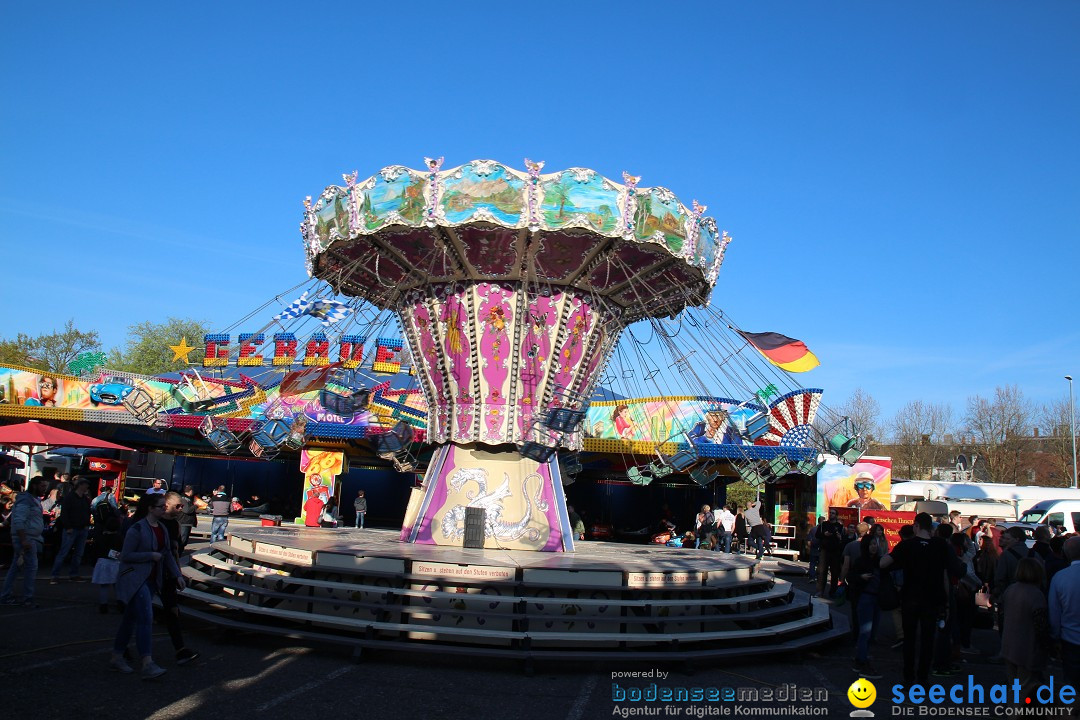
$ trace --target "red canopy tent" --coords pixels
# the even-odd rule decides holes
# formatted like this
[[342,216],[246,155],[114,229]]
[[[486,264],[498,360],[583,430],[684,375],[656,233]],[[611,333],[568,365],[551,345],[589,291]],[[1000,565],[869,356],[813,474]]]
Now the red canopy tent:
[[130,448],[89,436],[58,428],[35,421],[0,427],[0,445],[65,447],[130,450]]
[[[61,447],[131,450],[131,448],[34,421],[0,427],[0,446],[29,446],[28,456],[44,452],[50,448]],[[34,450],[40,446],[41,450]]]

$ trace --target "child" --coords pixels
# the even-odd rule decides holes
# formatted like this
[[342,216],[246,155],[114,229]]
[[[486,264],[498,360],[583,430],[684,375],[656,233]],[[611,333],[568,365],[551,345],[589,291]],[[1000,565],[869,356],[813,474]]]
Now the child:
[[356,512],[356,516],[355,527],[362,529],[364,526],[365,517],[367,510],[367,502],[364,490],[359,490],[357,497],[354,501],[354,508]]

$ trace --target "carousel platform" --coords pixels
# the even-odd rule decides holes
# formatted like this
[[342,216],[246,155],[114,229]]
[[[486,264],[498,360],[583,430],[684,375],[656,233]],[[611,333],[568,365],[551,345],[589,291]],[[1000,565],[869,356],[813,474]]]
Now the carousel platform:
[[397,531],[266,527],[234,530],[225,540],[193,555],[184,570],[190,586],[182,595],[185,613],[233,629],[350,646],[356,656],[375,650],[412,650],[446,654],[485,655],[523,661],[615,659],[683,663],[793,651],[827,642],[846,633],[846,618],[762,567],[750,557],[720,553],[603,542],[582,542],[575,553],[474,549],[400,543]]

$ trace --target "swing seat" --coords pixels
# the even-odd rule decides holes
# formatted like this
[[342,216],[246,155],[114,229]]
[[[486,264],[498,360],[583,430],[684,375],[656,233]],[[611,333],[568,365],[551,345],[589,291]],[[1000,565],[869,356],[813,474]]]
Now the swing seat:
[[205,434],[206,439],[219,451],[226,455],[230,455],[239,450],[242,444],[238,437],[225,427],[214,427],[210,432]]
[[647,467],[644,471],[641,467],[633,466],[627,469],[627,476],[633,484],[645,486],[651,483],[654,478],[649,472]]
[[401,420],[388,431],[374,436],[374,440],[376,451],[380,456],[399,453],[407,449],[412,444],[414,435],[412,427],[405,420]]
[[647,466],[647,470],[653,477],[658,478],[669,476],[674,472],[673,468],[664,465],[657,462],[650,462]]
[[284,446],[290,449],[297,450],[302,449],[304,445],[306,434],[306,426],[308,422],[306,416],[298,415],[294,420],[284,441]]
[[777,478],[780,478],[788,474],[790,470],[790,463],[787,458],[778,455],[768,462],[768,468],[770,473]]
[[756,465],[746,465],[742,466],[738,466],[737,471],[741,479],[745,482],[751,485],[760,485],[763,481],[763,477]]
[[841,433],[837,433],[828,440],[828,447],[831,453],[839,457],[843,457],[856,446],[856,439],[847,436]]
[[689,476],[693,482],[702,487],[706,486],[713,482],[719,475],[719,471],[711,463],[690,471]]
[[521,456],[535,461],[539,463],[547,463],[555,455],[556,447],[544,445],[535,441],[530,440],[523,443],[519,451]]
[[585,419],[585,412],[580,410],[576,410],[569,408],[555,408],[550,410],[547,417],[541,424],[550,429],[556,432],[563,433],[571,433],[576,432]]
[[578,456],[575,454],[560,459],[560,470],[565,475],[575,475],[581,472],[583,468]]
[[753,442],[757,440],[770,431],[770,423],[769,416],[763,413],[758,413],[747,419],[745,433],[748,439]]
[[690,449],[676,451],[676,453],[670,456],[661,456],[662,462],[676,471],[683,471],[693,466],[698,461],[698,455],[694,450]]

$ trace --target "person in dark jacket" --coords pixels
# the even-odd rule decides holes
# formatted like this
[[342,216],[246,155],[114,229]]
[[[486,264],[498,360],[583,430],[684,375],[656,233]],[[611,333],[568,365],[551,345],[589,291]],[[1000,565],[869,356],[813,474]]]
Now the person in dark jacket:
[[903,632],[903,682],[908,685],[918,682],[924,685],[928,683],[934,651],[934,640],[938,620],[944,617],[948,603],[950,587],[950,567],[959,564],[954,552],[944,539],[934,536],[931,516],[924,512],[916,515],[914,525],[915,536],[898,543],[890,554],[881,559],[882,570],[902,570],[904,574],[901,592],[901,608]]
[[[0,604],[7,605],[21,604],[30,607],[36,607],[33,600],[38,561],[43,545],[44,517],[40,499],[47,487],[45,480],[40,476],[35,476],[28,482],[27,491],[18,494],[9,520],[13,546],[13,560],[4,581],[3,588],[0,592]],[[23,595],[21,600],[16,600],[13,595],[15,583],[21,573],[23,581]]]
[[355,525],[356,528],[364,528],[365,517],[368,510],[368,505],[364,490],[359,490],[357,496],[354,500],[354,508],[356,516]]
[[185,485],[182,495],[178,495],[181,508],[176,518],[179,529],[178,546],[178,553],[183,554],[190,537],[191,530],[198,525],[197,512],[194,490],[191,485]]
[[219,490],[214,495],[210,503],[210,509],[213,516],[211,530],[211,542],[215,542],[224,541],[229,521],[229,516],[231,509],[231,503],[227,495],[223,492]]
[[734,528],[734,533],[736,540],[736,552],[741,554],[742,548],[746,545],[749,535],[749,531],[743,511],[740,509],[736,514],[736,518]]
[[[177,663],[181,665],[186,664],[199,657],[200,653],[187,647],[183,637],[180,618],[177,583],[172,579],[166,578],[161,586],[159,595],[165,613],[164,619],[174,650]],[[184,495],[174,491],[170,491],[165,494],[165,512],[160,522],[169,534],[171,550],[175,559],[179,565],[180,553],[180,539],[182,535],[185,506],[195,507]]]
[[842,564],[842,541],[845,527],[838,521],[838,514],[836,510],[830,508],[828,520],[818,526],[815,532],[819,541],[820,557],[818,565],[817,592],[819,596],[824,596],[827,588],[829,598],[834,596],[839,582],[839,576]]
[[50,584],[58,584],[60,571],[65,561],[70,554],[69,578],[73,581],[82,581],[81,565],[90,524],[91,513],[89,491],[89,481],[77,476],[74,483],[74,491],[66,493],[61,502],[61,511],[59,521],[62,531],[62,536],[60,549],[56,556],[52,569]]
[[858,608],[854,615],[858,620],[856,659],[853,671],[868,679],[876,679],[882,677],[869,663],[869,648],[871,637],[875,633],[880,617],[880,608],[878,597],[882,581],[881,576],[880,561],[887,551],[887,545],[884,540],[872,533],[866,532],[858,543],[861,552],[849,569],[848,582],[851,603]]

